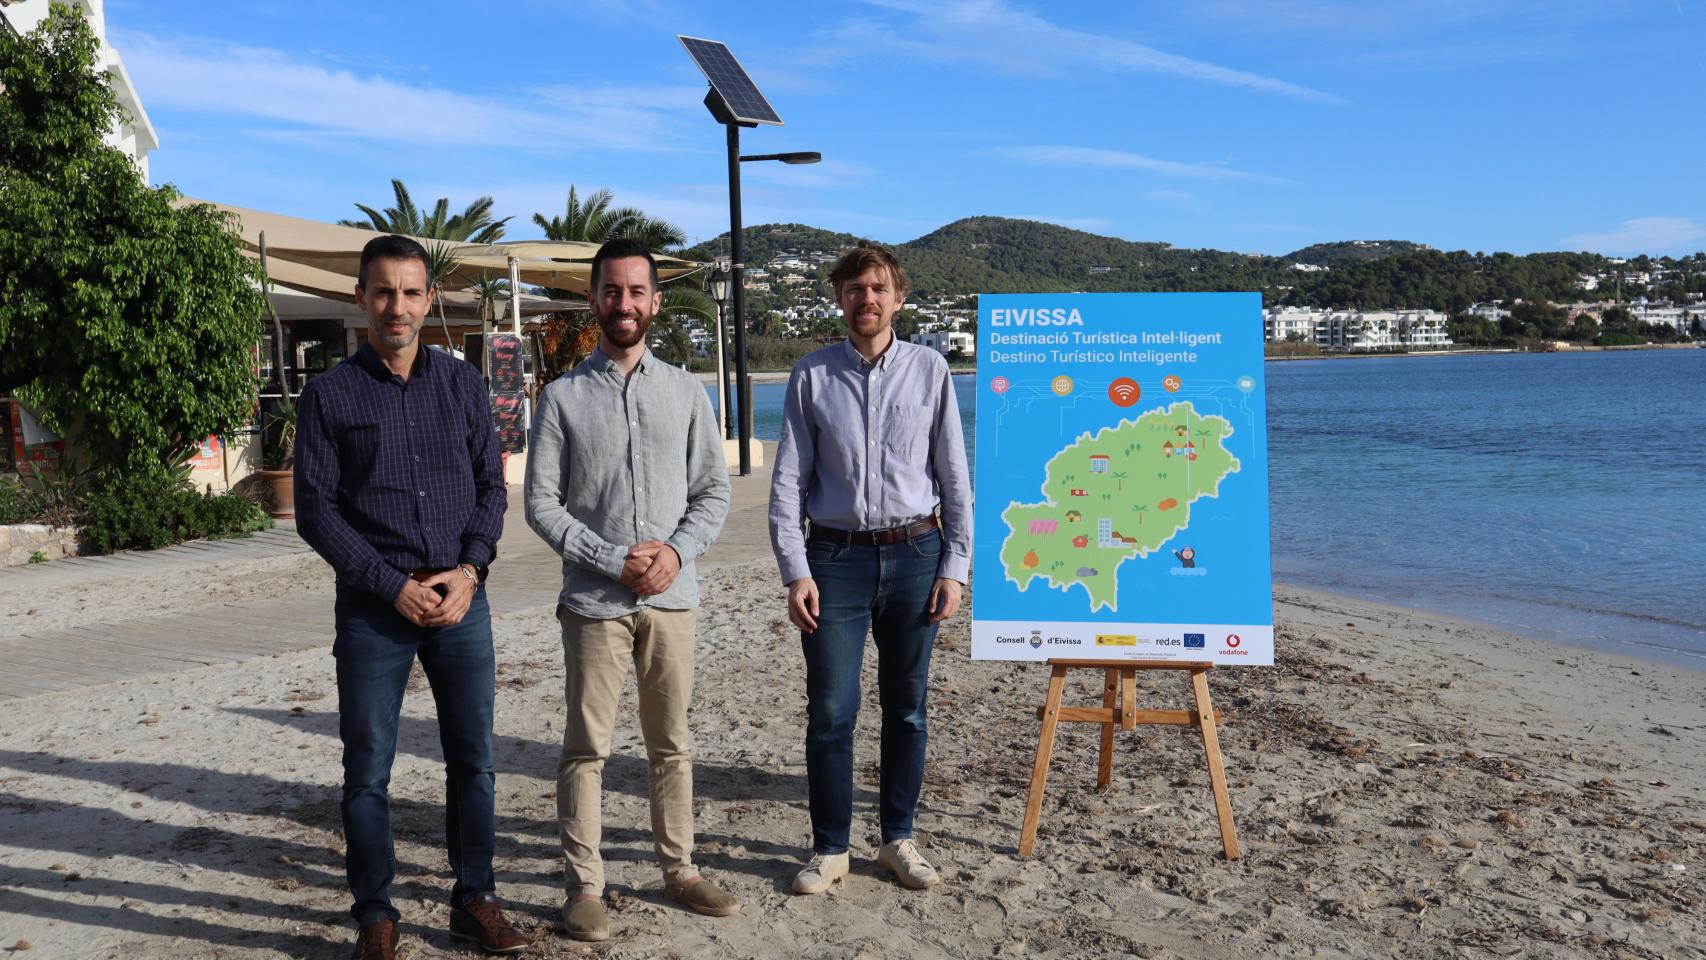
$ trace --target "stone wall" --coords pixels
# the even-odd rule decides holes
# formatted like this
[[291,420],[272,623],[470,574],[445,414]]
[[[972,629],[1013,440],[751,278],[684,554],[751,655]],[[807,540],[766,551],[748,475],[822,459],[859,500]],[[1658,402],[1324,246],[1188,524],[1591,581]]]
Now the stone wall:
[[39,524],[20,524],[10,526],[0,525],[0,565],[15,566],[27,564],[38,551],[47,561],[80,555],[79,529],[75,527],[55,527]]

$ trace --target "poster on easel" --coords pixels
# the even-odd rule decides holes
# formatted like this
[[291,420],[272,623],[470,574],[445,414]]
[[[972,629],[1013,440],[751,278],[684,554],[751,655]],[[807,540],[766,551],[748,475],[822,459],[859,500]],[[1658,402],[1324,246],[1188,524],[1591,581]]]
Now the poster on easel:
[[526,395],[524,345],[518,334],[495,333],[487,336],[484,351],[492,414],[503,452],[513,454],[523,452],[526,447],[527,420],[526,415],[527,399]]
[[972,651],[976,659],[1043,660],[1058,658],[1209,662],[1218,665],[1272,665],[1273,631],[1261,301],[1255,293],[1150,293],[1142,294],[988,295],[979,298]]

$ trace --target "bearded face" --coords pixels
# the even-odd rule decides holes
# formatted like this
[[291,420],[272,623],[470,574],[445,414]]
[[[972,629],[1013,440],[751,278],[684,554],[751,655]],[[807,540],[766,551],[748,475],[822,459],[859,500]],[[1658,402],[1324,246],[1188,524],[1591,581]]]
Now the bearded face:
[[837,293],[837,302],[843,313],[843,321],[851,334],[864,339],[876,338],[891,327],[893,319],[902,306],[903,298],[886,269],[880,266],[871,266],[860,275],[845,281]]
[[649,328],[661,305],[661,293],[653,286],[649,264],[641,256],[607,260],[601,264],[598,290],[590,303],[606,344],[625,351],[644,343]]

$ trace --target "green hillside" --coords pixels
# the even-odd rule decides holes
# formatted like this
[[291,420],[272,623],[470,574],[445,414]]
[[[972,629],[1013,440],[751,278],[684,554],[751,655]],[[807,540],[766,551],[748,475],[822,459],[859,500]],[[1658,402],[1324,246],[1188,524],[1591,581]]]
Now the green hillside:
[[[1313,245],[1280,257],[1201,249],[1185,249],[1158,242],[1133,242],[1040,222],[996,217],[974,217],[956,221],[922,237],[893,247],[913,280],[914,300],[984,293],[1147,291],[1259,291],[1267,304],[1366,309],[1401,307],[1460,311],[1475,302],[1513,299],[1563,301],[1611,297],[1610,290],[1585,293],[1575,288],[1578,275],[1609,270],[1609,260],[1595,253],[1488,254],[1440,251],[1407,241],[1351,241]],[[747,263],[760,266],[781,251],[840,253],[858,238],[798,224],[752,226],[744,231]],[[1662,257],[1651,264],[1682,265],[1684,279],[1655,294],[1706,289],[1706,256],[1677,261]],[[751,299],[754,311],[770,309],[803,294],[828,295],[821,281],[789,292],[755,293]],[[693,259],[707,259],[728,247],[726,235],[683,252]],[[1298,271],[1294,262],[1327,266],[1326,271]],[[1625,297],[1638,291],[1626,284]]]

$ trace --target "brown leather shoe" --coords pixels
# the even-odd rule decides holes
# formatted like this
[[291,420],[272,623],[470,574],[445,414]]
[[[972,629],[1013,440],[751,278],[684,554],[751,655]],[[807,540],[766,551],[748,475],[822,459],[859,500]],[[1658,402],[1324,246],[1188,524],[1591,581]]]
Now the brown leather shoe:
[[400,960],[400,955],[397,951],[398,933],[395,922],[387,918],[375,922],[362,924],[352,956],[352,960]]
[[519,952],[529,945],[528,939],[510,923],[504,915],[494,895],[484,894],[452,910],[449,925],[451,937],[476,943],[487,953],[502,954]]

